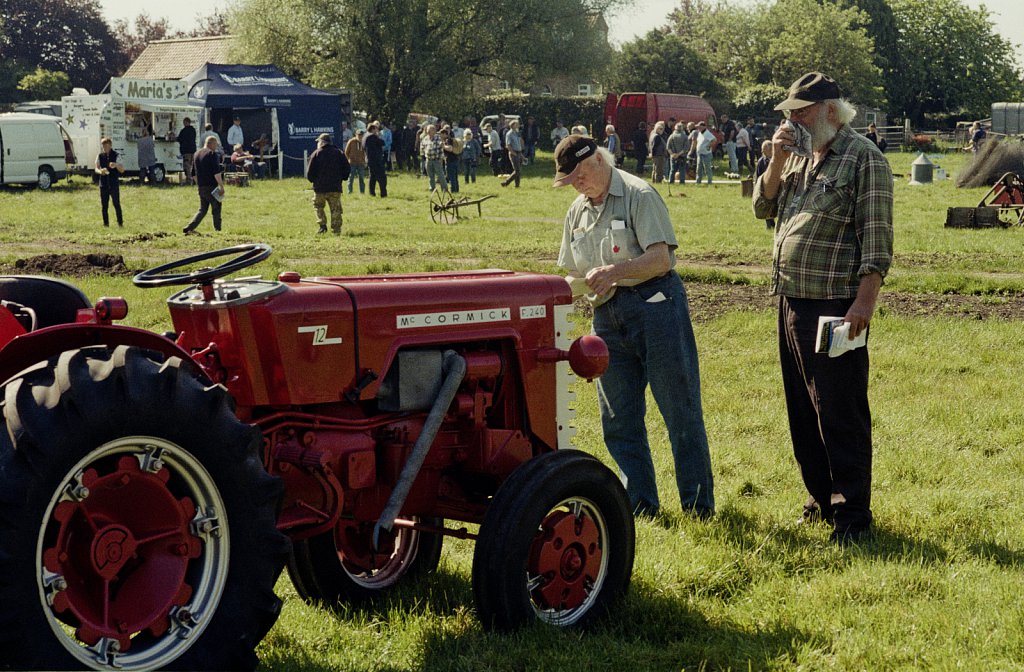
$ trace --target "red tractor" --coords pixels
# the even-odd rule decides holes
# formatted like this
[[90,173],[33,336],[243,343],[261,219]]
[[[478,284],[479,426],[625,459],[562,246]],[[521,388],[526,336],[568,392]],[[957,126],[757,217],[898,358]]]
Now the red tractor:
[[[580,626],[603,614],[628,586],[633,566],[634,528],[628,501],[617,476],[593,457],[569,447],[572,370],[588,380],[603,373],[608,349],[597,337],[568,338],[571,297],[567,283],[555,276],[493,270],[389,276],[303,278],[289,271],[274,280],[221,278],[267,258],[269,246],[245,245],[182,259],[138,274],[138,286],[188,285],[167,300],[175,332],[162,335],[115,324],[128,314],[124,299],[101,298],[93,305],[71,284],[41,277],[0,276],[0,397],[5,425],[0,442],[0,664],[19,669],[229,669],[255,666],[254,649],[280,613],[274,585],[285,564],[300,596],[330,604],[369,597],[437,567],[445,535],[476,539],[472,582],[478,616],[486,628],[511,629],[536,619],[559,626]],[[479,525],[477,533],[445,520]],[[195,266],[230,256],[213,268]]]

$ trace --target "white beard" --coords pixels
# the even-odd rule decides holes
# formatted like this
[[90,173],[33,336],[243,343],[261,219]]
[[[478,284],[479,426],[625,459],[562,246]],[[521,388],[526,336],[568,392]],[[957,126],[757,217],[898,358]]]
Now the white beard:
[[811,136],[812,150],[816,151],[828,145],[835,137],[838,131],[836,127],[832,125],[828,119],[828,106],[822,105],[814,119],[808,126],[808,130]]

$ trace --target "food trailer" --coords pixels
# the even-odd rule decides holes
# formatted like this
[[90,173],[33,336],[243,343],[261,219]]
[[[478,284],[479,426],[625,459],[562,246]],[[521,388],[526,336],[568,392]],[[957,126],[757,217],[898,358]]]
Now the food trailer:
[[153,129],[156,164],[150,173],[154,182],[162,182],[168,172],[181,172],[182,160],[177,141],[177,134],[183,126],[183,119],[189,116],[193,125],[198,128],[202,108],[188,103],[188,84],[180,80],[156,80],[111,78],[109,93],[94,95],[71,95],[62,98],[63,114],[66,128],[74,143],[78,160],[71,171],[78,174],[92,174],[95,160],[100,151],[100,138],[109,137],[128,175],[139,173],[137,141],[148,127]]

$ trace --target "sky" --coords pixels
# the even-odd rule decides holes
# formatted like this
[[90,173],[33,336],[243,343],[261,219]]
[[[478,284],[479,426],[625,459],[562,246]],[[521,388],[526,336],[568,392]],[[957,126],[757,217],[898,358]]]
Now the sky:
[[[109,22],[122,18],[132,20],[145,8],[152,19],[166,17],[174,28],[187,30],[195,27],[197,16],[210,14],[216,9],[225,10],[230,0],[175,0],[170,3],[147,7],[136,0],[99,0]],[[615,16],[609,17],[610,38],[613,43],[619,45],[664,24],[669,13],[679,4],[679,0],[635,0],[632,7]],[[1017,47],[1020,62],[1024,65],[1024,54],[1019,27],[1024,25],[1024,3],[1019,0],[966,0],[966,5],[976,8],[983,4],[988,8],[996,23],[997,31]],[[738,4],[745,4],[751,0],[738,0]],[[1018,27],[1016,35],[1010,27]]]

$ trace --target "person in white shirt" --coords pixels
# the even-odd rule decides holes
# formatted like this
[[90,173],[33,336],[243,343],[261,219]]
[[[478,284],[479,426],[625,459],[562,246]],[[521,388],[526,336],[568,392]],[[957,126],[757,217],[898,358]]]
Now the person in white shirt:
[[555,128],[552,131],[550,135],[551,140],[554,146],[557,146],[559,143],[570,135],[569,131],[563,124],[561,120],[557,120]]
[[749,133],[745,127],[740,126],[736,136],[736,151],[738,162],[739,171],[742,172],[744,167],[748,168],[748,172],[752,173],[750,158],[752,155]]
[[696,182],[699,184],[703,175],[707,175],[707,183],[709,186],[712,182],[712,168],[713,148],[715,137],[706,127],[706,123],[702,121],[698,123],[696,143],[697,165],[697,171]]
[[240,118],[236,116],[233,120],[233,125],[228,129],[227,136],[227,145],[232,147],[236,144],[244,145],[244,135]]

